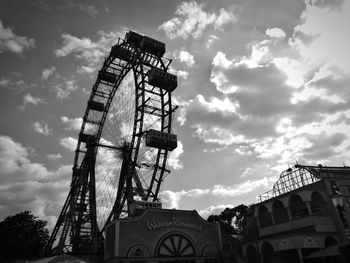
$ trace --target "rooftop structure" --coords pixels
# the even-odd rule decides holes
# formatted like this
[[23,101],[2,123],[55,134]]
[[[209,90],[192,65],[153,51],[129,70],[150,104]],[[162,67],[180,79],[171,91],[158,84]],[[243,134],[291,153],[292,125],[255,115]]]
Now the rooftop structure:
[[253,212],[244,230],[245,239],[242,243],[242,250],[248,263],[275,262],[299,263],[314,262],[348,262],[340,252],[343,244],[349,244],[350,236],[350,167],[340,167],[312,166],[298,164],[283,171],[271,190],[259,196],[261,202],[252,206]]
[[300,188],[301,187],[314,183],[321,180],[334,180],[349,173],[350,167],[329,167],[320,165],[316,166],[312,166],[299,164],[297,164],[293,167],[282,172],[278,180],[273,186],[272,190],[270,190],[258,196],[260,202],[262,202]]

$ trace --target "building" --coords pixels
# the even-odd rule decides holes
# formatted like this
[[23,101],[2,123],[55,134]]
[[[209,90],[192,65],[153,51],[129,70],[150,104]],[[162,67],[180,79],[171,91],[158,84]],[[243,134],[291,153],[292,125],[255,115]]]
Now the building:
[[172,262],[217,262],[222,248],[220,229],[219,224],[210,223],[201,218],[195,210],[191,211],[170,209],[150,208],[144,209],[140,215],[116,220],[107,226],[105,232],[106,236],[104,257],[106,262],[116,263],[117,262]]
[[[322,262],[346,262],[344,257],[339,253],[338,245],[348,242],[347,234],[349,230],[350,214],[349,208],[350,200],[350,167],[333,167],[297,165],[283,172],[271,191],[260,195],[260,202],[254,205],[254,215],[249,221],[245,230],[245,240],[242,244],[242,249],[247,262],[256,263],[291,262],[295,263]],[[335,203],[339,198],[343,197],[343,204]]]

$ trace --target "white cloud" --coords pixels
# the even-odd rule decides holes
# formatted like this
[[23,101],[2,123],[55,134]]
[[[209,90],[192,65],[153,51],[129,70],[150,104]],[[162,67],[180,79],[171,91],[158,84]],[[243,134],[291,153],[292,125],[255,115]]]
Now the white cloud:
[[226,57],[225,53],[218,51],[213,59],[213,66],[215,67],[219,66],[224,68],[228,68],[232,65],[232,61],[228,60]]
[[185,81],[188,77],[189,73],[186,71],[180,70],[178,71],[177,71],[176,75],[181,78],[185,79]]
[[78,3],[71,1],[66,1],[65,4],[66,4],[68,8],[78,8],[76,9],[80,10],[93,18],[95,18],[98,14],[99,13],[96,7],[92,5],[86,5],[79,3]]
[[77,83],[76,85],[76,80],[65,80],[65,85],[63,85],[59,83],[55,85],[54,84],[54,89],[56,93],[57,98],[62,99],[63,99],[69,96],[71,92],[77,89],[78,87]]
[[183,190],[182,190],[178,192],[174,192],[169,190],[161,192],[160,195],[162,203],[164,208],[168,208],[170,209],[174,208],[178,209],[181,198],[190,197],[199,197],[209,193],[209,189],[192,189],[187,191]]
[[231,22],[235,22],[237,19],[233,14],[226,11],[226,10],[222,8],[221,7],[220,12],[215,21],[215,25],[214,23],[216,29],[221,29],[222,26],[227,23]]
[[30,154],[28,150],[19,143],[15,141],[10,137],[2,135],[0,135],[0,169],[2,176],[0,177],[0,181],[5,182],[12,181],[35,180],[48,180],[52,173],[52,172],[47,170],[45,166],[39,163],[31,162],[30,158]]
[[194,1],[189,2],[182,2],[177,8],[175,12],[175,17],[167,21],[157,28],[164,30],[167,35],[170,39],[177,37],[181,37],[185,39],[191,36],[194,38],[199,38],[202,34],[203,30],[208,26],[212,24],[215,26],[215,29],[220,29],[224,24],[235,21],[235,18],[233,14],[227,12],[223,9],[221,9],[219,14],[207,12],[203,10],[205,5],[203,3],[199,4]]
[[58,57],[63,57],[68,55],[73,52],[77,52],[80,53],[80,56],[86,56],[89,54],[88,50],[96,48],[96,44],[92,42],[89,38],[83,38],[81,39],[77,37],[73,36],[69,34],[64,34],[62,35],[63,39],[63,45],[60,49],[56,49],[54,54]]
[[230,186],[218,185],[214,185],[212,192],[213,195],[226,196],[232,197],[237,196],[243,195],[250,192],[254,191],[258,188],[263,187],[266,189],[271,188],[271,185],[275,182],[276,178],[272,177],[269,178],[265,177],[264,178],[252,181],[250,180],[247,181],[242,183]]
[[224,205],[220,204],[221,205],[212,205],[204,209],[198,211],[199,214],[205,219],[206,219],[211,215],[218,215],[226,208],[231,208],[235,207],[231,204]]
[[218,51],[214,58],[212,63],[214,67],[211,74],[210,81],[215,84],[217,90],[221,92],[226,94],[229,93],[233,93],[238,90],[238,86],[229,83],[229,81],[225,74],[220,71],[221,70],[215,71],[215,68],[229,69],[233,64],[233,62],[227,59],[225,54],[222,52]]
[[241,116],[237,112],[239,109],[239,105],[231,101],[228,97],[221,99],[214,97],[209,98],[211,99],[206,100],[203,95],[199,94],[195,98],[188,101],[185,101],[178,103],[180,106],[180,111],[177,118],[181,126],[185,124],[189,118],[188,124],[198,132],[201,130],[210,130],[217,127],[228,127],[232,128],[231,124]]
[[288,80],[287,78],[286,84],[291,86],[294,87],[298,88],[302,87],[305,83],[304,77],[305,71],[300,68],[302,65],[301,63],[287,57],[278,57],[273,59],[273,63],[283,72],[287,75]]
[[45,100],[42,98],[33,96],[28,93],[24,96],[22,105],[18,107],[22,110],[24,110],[28,104],[31,104],[36,106],[41,103],[45,103]]
[[201,125],[197,125],[195,132],[198,137],[206,143],[209,143],[223,145],[230,145],[236,143],[236,144],[246,142],[250,141],[247,139],[242,135],[236,135],[238,136],[233,135],[232,131],[230,130],[225,129],[217,127],[203,128],[202,129]]
[[71,151],[75,151],[77,144],[78,143],[77,139],[70,137],[65,137],[67,138],[62,138],[60,141],[61,146],[62,146],[67,149]]
[[0,81],[0,86],[7,86],[12,82],[10,80],[2,77]]
[[[313,162],[318,160],[325,161],[325,152],[337,159],[341,157],[340,150],[349,151],[345,149],[347,144],[341,144],[337,150],[324,147],[324,151],[314,147],[315,142],[311,141],[309,137],[313,130],[318,129],[317,135],[322,129],[327,131],[324,136],[326,140],[334,131],[326,127],[328,117],[342,112],[350,107],[345,103],[350,95],[347,88],[348,78],[341,72],[334,74],[329,66],[327,70],[318,71],[305,65],[303,58],[291,51],[289,46],[274,40],[266,40],[248,45],[251,49],[250,55],[228,59],[225,53],[219,51],[214,58],[211,80],[216,85],[216,90],[221,92],[226,100],[217,98],[216,103],[203,95],[199,95],[193,100],[189,100],[183,105],[178,118],[182,125],[187,121],[187,127],[191,127],[194,135],[206,143],[220,146],[220,150],[233,148],[229,145],[235,144],[234,151],[240,154],[246,154],[259,159],[269,160],[276,165],[270,164],[272,169],[280,169],[287,166],[288,162],[301,158]],[[304,100],[294,100],[296,93]],[[338,131],[343,134],[345,127],[341,130],[339,125]],[[305,77],[312,80],[305,84]],[[335,137],[341,141],[342,137],[338,135]],[[276,54],[286,56],[280,58]],[[213,152],[209,148],[208,152]]]
[[[170,190],[162,191],[160,195],[162,203],[164,208],[174,208],[178,209],[182,204],[184,202],[189,199],[203,199],[207,198],[212,199],[216,197],[224,198],[225,197],[234,197],[243,196],[255,191],[260,188],[265,190],[270,189],[272,185],[277,179],[276,177],[265,177],[260,179],[254,180],[248,180],[244,182],[237,184],[229,186],[215,185],[211,188],[203,189],[197,189],[183,190],[175,192]],[[206,214],[206,212],[202,211],[201,214]],[[212,212],[214,209],[212,207]],[[209,209],[207,212],[210,212]]]
[[187,71],[183,70],[176,70],[175,68],[171,67],[170,66],[169,73],[176,75],[179,78],[181,78],[185,80],[187,80],[189,73]]
[[178,141],[178,143],[177,148],[173,150],[173,151],[169,153],[169,158],[168,156],[167,162],[169,166],[176,170],[182,169],[183,168],[183,164],[180,161],[180,155],[184,152],[183,149],[183,145],[181,141]]
[[55,67],[49,67],[51,68],[43,69],[41,78],[45,80],[46,80],[53,74],[56,69]]
[[107,56],[110,51],[110,47],[115,44],[116,38],[117,40],[117,36],[122,34],[119,32],[109,32],[99,31],[98,34],[99,38],[95,42],[89,38],[81,38],[68,34],[62,34],[63,42],[62,46],[54,51],[55,55],[58,57],[65,57],[71,55],[75,55],[73,56],[84,64],[79,65],[77,71],[82,74],[86,73],[89,74],[93,73],[99,67],[104,57]]
[[21,91],[23,91],[29,88],[35,88],[36,86],[36,84],[29,84],[27,83],[23,80],[15,80],[3,77],[0,80],[0,87],[14,88],[18,88]]
[[238,105],[231,102],[229,98],[227,98],[227,97],[222,100],[216,97],[211,97],[210,101],[206,101],[202,94],[198,94],[195,98],[194,102],[199,104],[203,107],[207,109],[207,111],[212,112],[220,112],[224,114],[228,114],[237,113],[237,109]]
[[63,156],[59,153],[55,154],[48,154],[46,155],[48,159],[53,160],[58,160],[62,158]]
[[267,35],[274,38],[285,38],[286,36],[285,32],[282,29],[278,28],[270,28],[272,29],[268,29],[265,31],[266,35]]
[[10,51],[16,53],[21,53],[26,50],[29,50],[35,46],[35,42],[34,39],[29,38],[16,35],[13,32],[10,28],[5,28],[0,20],[0,53],[2,53],[5,51]]
[[68,127],[65,129],[70,130],[80,130],[82,123],[82,118],[77,118],[69,119],[68,117],[64,116],[62,116],[61,119],[61,121],[67,125]]
[[220,39],[215,35],[209,35],[209,36],[206,42],[206,47],[209,49],[213,43],[214,41]]
[[[92,18],[96,18],[99,13],[98,9],[93,5],[85,4],[84,2],[82,3],[78,3],[77,1],[71,0],[67,0],[63,1],[58,1],[50,2],[49,4],[45,1],[36,1],[32,4],[40,7],[44,10],[46,11],[50,10],[62,12],[63,9],[65,13],[68,9],[76,9],[92,17]],[[105,9],[108,8],[107,5]],[[73,11],[76,12],[76,10]]]
[[40,134],[47,136],[51,134],[52,133],[52,129],[50,129],[49,130],[48,125],[47,123],[41,124],[38,122],[34,122],[33,126],[35,131]]
[[179,61],[185,63],[188,67],[192,67],[194,64],[195,63],[194,56],[187,51],[183,49],[174,51],[173,54],[174,57],[179,59]]
[[61,166],[55,170],[48,170],[43,164],[30,161],[30,153],[25,147],[8,136],[0,135],[0,218],[26,210],[31,210],[33,214],[45,220],[49,220],[48,228],[52,229],[57,219],[58,214],[69,190],[71,169],[71,165]]
[[92,74],[96,69],[92,67],[88,66],[86,66],[82,65],[84,66],[79,66],[77,71],[79,72],[77,73],[84,74]]
[[[346,70],[348,70],[350,66],[350,61],[346,55],[344,54],[350,45],[350,39],[348,36],[348,31],[346,25],[350,24],[350,1],[344,1],[342,8],[334,8],[321,5],[313,5],[308,7],[303,14],[303,24],[299,25],[295,28],[296,36],[294,40],[295,45],[304,57],[314,62],[321,61],[328,61],[334,64],[342,67]],[[307,36],[312,39],[311,43],[304,40],[302,36]],[[325,1],[316,1],[319,2],[327,2]]]

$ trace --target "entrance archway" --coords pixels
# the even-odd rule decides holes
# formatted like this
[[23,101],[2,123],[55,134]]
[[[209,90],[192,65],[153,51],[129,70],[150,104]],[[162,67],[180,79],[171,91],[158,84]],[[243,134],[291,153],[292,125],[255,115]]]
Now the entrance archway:
[[196,248],[191,240],[185,234],[177,232],[167,234],[167,235],[162,238],[157,246],[156,254],[158,258],[164,258],[164,261],[169,262],[183,262],[181,263],[190,262],[194,262],[194,258],[193,260],[189,259],[197,256]]

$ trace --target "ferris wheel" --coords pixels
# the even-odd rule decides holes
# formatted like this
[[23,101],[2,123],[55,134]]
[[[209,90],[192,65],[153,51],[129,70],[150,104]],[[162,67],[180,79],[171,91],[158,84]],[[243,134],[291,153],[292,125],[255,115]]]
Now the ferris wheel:
[[117,218],[137,216],[145,207],[161,207],[159,196],[161,184],[166,174],[170,172],[167,167],[168,152],[174,150],[177,146],[177,136],[173,134],[171,125],[173,113],[177,107],[172,104],[171,93],[177,86],[177,77],[167,72],[172,61],[163,57],[165,50],[165,44],[149,37],[129,31],[123,39],[119,39],[117,44],[112,47],[109,55],[105,60],[93,86],[84,116],[75,153],[71,186],[69,193],[48,244],[48,251],[82,253],[89,251],[96,252],[101,245],[102,232],[106,224]]

